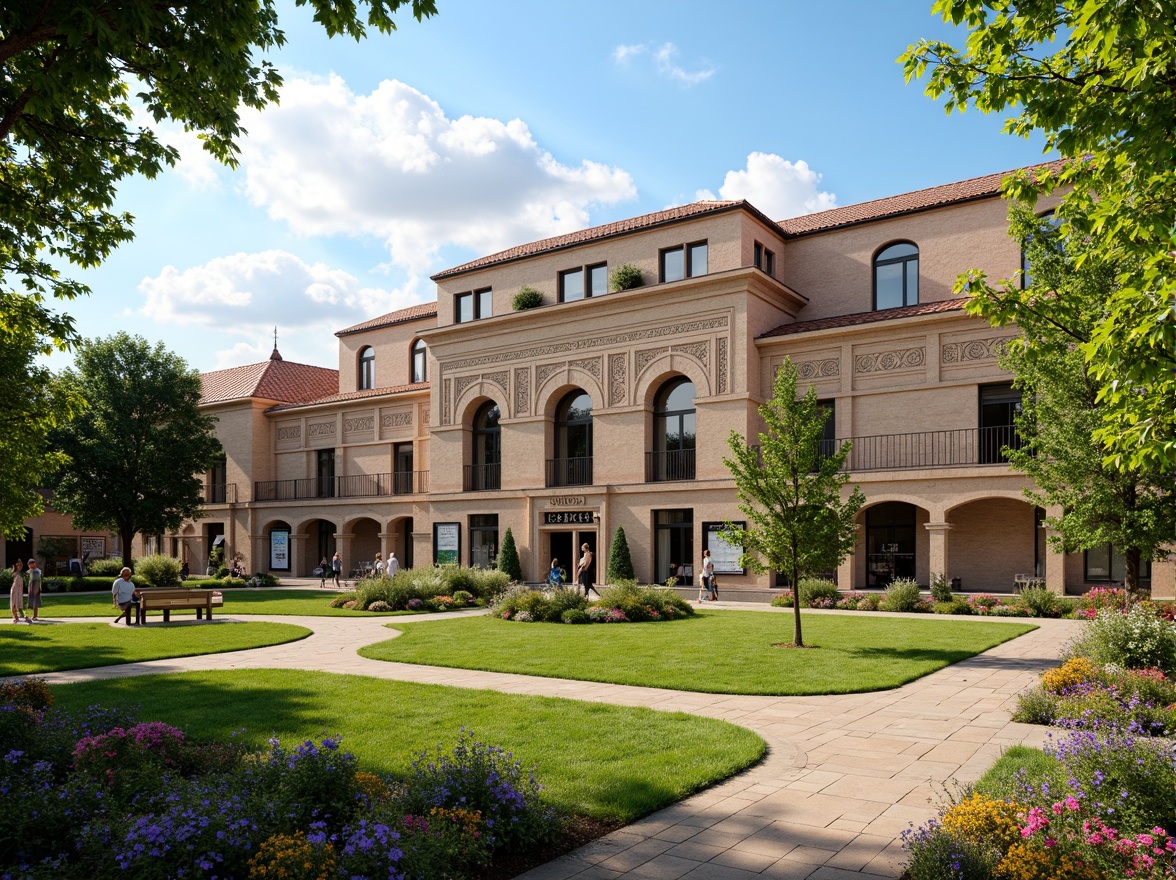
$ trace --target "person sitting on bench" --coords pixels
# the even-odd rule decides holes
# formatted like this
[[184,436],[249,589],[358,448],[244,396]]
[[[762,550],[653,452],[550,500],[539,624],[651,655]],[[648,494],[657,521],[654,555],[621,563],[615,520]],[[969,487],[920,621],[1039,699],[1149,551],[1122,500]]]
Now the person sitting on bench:
[[[121,570],[120,577],[112,584],[112,601],[120,610],[120,614],[115,620],[116,624],[120,621],[125,613],[127,625],[139,625],[143,622],[138,590],[131,580],[131,568],[125,567]],[[131,616],[133,610],[136,620],[132,623]]]

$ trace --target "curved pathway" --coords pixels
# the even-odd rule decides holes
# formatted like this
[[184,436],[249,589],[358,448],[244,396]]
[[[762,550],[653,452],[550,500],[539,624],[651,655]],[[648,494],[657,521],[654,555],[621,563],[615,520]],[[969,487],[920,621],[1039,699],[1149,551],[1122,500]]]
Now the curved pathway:
[[1059,650],[1081,624],[1045,619],[1035,631],[892,691],[838,696],[778,697],[717,695],[382,662],[357,656],[357,648],[391,636],[383,618],[249,616],[245,619],[296,623],[314,632],[302,641],[246,651],[47,674],[44,679],[56,683],[157,673],[217,669],[294,668],[684,711],[730,721],[758,732],[770,747],[761,764],[523,875],[528,880],[610,880],[616,878],[743,880],[757,877],[784,880],[861,880],[900,876],[904,856],[899,839],[900,832],[931,817],[946,786],[976,780],[1010,744],[1041,745],[1047,728],[1009,722],[1015,695],[1056,662]]

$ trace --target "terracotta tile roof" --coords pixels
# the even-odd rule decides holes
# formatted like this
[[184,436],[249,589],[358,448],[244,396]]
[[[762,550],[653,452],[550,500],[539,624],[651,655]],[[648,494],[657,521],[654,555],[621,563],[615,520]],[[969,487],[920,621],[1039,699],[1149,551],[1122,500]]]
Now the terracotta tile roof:
[[435,317],[437,313],[437,305],[436,300],[412,306],[392,312],[347,328],[337,331],[335,335],[339,337],[353,333],[430,317]]
[[959,298],[948,300],[925,303],[890,309],[834,316],[782,325],[760,335],[759,339],[769,338],[835,328],[839,328],[905,318],[962,310],[968,298]]
[[[950,204],[999,195],[1004,179],[1020,169],[1011,170],[898,195],[778,221],[778,225],[786,236],[800,235],[919,211]],[[1063,159],[1028,167],[1023,170],[1058,169],[1063,165]]]
[[437,281],[473,270],[600,240],[615,236],[651,228],[701,216],[742,208],[751,212],[772,228],[777,224],[745,200],[697,202],[639,216],[517,246],[440,272],[431,276],[432,280]]
[[266,362],[235,367],[224,370],[202,373],[202,404],[254,398],[296,403],[338,392],[338,370],[284,361],[275,349],[274,355]]
[[319,398],[289,403],[281,404],[268,408],[265,412],[272,412],[294,408],[327,404],[419,391],[426,391],[431,387],[427,381],[423,383],[415,383],[343,393],[335,393]]

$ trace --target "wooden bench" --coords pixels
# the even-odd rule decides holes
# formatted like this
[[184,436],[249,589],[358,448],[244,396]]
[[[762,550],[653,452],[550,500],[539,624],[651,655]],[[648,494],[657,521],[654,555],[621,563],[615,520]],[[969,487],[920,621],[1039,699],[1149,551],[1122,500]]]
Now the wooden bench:
[[223,595],[218,591],[207,589],[172,589],[148,588],[139,590],[142,613],[145,619],[148,611],[162,611],[164,623],[170,622],[170,611],[175,610],[196,610],[196,619],[201,619],[207,614],[207,619],[211,619],[213,606],[223,606]]
[[1023,574],[1015,574],[1013,592],[1018,594],[1031,587],[1040,587],[1045,585],[1045,579],[1037,575]]

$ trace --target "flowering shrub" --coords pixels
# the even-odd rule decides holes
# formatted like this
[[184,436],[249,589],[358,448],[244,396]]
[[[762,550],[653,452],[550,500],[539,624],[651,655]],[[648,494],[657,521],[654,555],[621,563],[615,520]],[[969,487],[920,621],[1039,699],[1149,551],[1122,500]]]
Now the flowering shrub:
[[448,610],[454,607],[455,601],[453,597],[446,595],[440,595],[433,598],[432,603],[438,610]]
[[880,610],[895,612],[907,612],[929,610],[928,606],[920,600],[920,591],[917,583],[910,579],[895,579],[886,587],[885,596],[880,605]]
[[946,832],[976,843],[987,843],[1005,849],[1020,839],[1021,826],[1017,816],[1021,809],[1018,804],[973,793],[970,797],[953,806],[944,813],[940,824]]
[[1002,601],[999,597],[985,594],[979,594],[968,596],[967,601],[975,614],[987,614],[994,608],[1002,605]]
[[277,834],[262,842],[258,853],[249,862],[249,880],[330,880],[336,873],[333,847],[329,844],[316,847],[309,842],[303,832],[299,831],[291,835]]
[[415,597],[408,600],[406,604],[406,608],[411,611],[419,611],[423,610],[425,605],[424,600]]
[[474,603],[474,598],[472,594],[465,590],[456,590],[452,596],[454,604],[460,607],[464,607]]
[[1066,661],[1062,667],[1046,671],[1042,677],[1042,685],[1046,691],[1056,694],[1063,693],[1066,689],[1098,679],[1098,668],[1085,657],[1075,657]]
[[801,578],[799,582],[799,592],[802,605],[815,608],[834,608],[839,595],[837,585],[831,580],[824,578]]
[[518,622],[533,622],[535,619],[530,612],[524,610],[516,613],[513,619]]
[[51,707],[53,703],[53,696],[44,680],[37,678],[24,678],[26,679],[0,681],[0,705],[29,710],[42,710]]
[[570,609],[562,613],[561,622],[567,624],[585,624],[590,622],[588,614],[585,611],[577,609]]
[[771,606],[789,608],[793,607],[793,597],[790,590],[786,592],[776,596],[771,601]]
[[629,622],[629,619],[621,609],[615,608],[591,607],[587,611],[590,622],[597,623],[618,623]]
[[343,602],[340,607],[344,609],[350,610],[356,608],[358,603],[356,599],[351,599]]
[[1129,668],[1157,668],[1167,671],[1176,670],[1176,627],[1136,604],[1124,612],[1107,607],[1101,609],[1069,647],[1070,653],[1075,656],[1086,656],[1099,665],[1109,663]]
[[376,600],[368,606],[367,610],[373,612],[391,612],[393,609],[388,604],[388,603],[381,600]]
[[1096,587],[1087,592],[1081,599],[1078,615],[1090,619],[1096,617],[1101,610],[1108,609],[1126,611],[1129,605],[1129,598],[1125,590],[1117,588]]
[[[354,607],[356,599],[356,594],[352,592],[347,593],[342,593],[333,598],[329,603],[329,607],[335,608]],[[347,604],[348,602],[352,603],[349,607]]]

